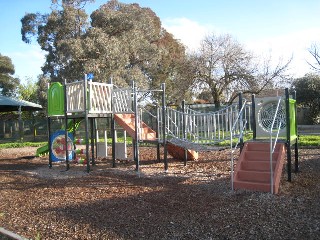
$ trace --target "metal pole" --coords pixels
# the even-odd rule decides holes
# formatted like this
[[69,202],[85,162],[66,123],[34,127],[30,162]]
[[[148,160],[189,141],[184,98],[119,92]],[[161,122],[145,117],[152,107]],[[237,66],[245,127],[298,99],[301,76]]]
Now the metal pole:
[[65,148],[66,164],[66,169],[67,171],[71,168],[70,167],[68,156],[68,128],[67,130],[68,122],[67,105],[67,99],[66,82],[66,78],[64,81],[64,104],[65,120]]
[[[299,159],[298,142],[298,134],[297,117],[297,105],[296,101],[294,105],[295,111],[295,131],[296,135],[295,144],[295,173],[298,173],[299,171]],[[296,100],[296,91],[294,91],[294,100]]]
[[166,132],[167,128],[166,123],[166,105],[165,88],[165,83],[162,83],[161,87],[162,91],[162,110],[163,128],[163,137],[164,155],[164,168],[166,172],[168,171],[168,167],[167,152],[167,139]]
[[239,118],[240,136],[240,143],[239,141],[240,147],[240,153],[242,152],[243,146],[244,145],[243,138],[242,129],[243,131],[243,114],[244,113],[240,112],[242,108],[243,104],[243,97],[242,93],[239,93],[239,109],[238,107],[240,115]]
[[286,142],[287,148],[287,167],[288,181],[291,182],[291,150],[290,133],[290,120],[289,103],[289,91],[287,87],[285,90],[285,97],[286,115],[286,128],[287,138]]
[[49,158],[49,168],[52,168],[52,156],[51,152],[52,154],[51,139],[51,119],[48,115],[47,120],[47,124],[48,138],[48,142]]
[[159,163],[160,161],[160,140],[161,136],[160,131],[160,119],[159,108],[157,105],[157,110],[156,108],[157,114],[156,112],[157,116],[156,122],[157,124],[156,128],[157,127],[156,137],[158,141],[157,144],[157,159]]
[[137,94],[137,88],[138,87],[134,86],[134,110],[135,120],[135,131],[134,148],[134,160],[136,164],[136,171],[139,172],[139,162],[138,139],[138,116],[139,118],[138,113],[139,115],[138,111]]
[[114,114],[112,114],[111,119],[111,129],[112,145],[112,167],[114,168],[116,167],[115,154],[115,136],[116,138],[115,133],[115,121]]
[[251,109],[252,107],[251,119],[252,123],[253,137],[254,141],[256,138],[256,124],[255,109],[256,109],[255,104],[255,96],[256,95],[252,94],[252,102]]
[[86,144],[86,157],[87,163],[86,170],[89,174],[90,170],[90,163],[89,146],[89,131],[88,127],[89,123],[88,112],[87,95],[87,85],[88,87],[87,80],[87,75],[85,74],[84,88],[83,92],[84,102],[85,122],[85,126]]
[[[186,118],[185,111],[186,113],[185,106],[185,100],[182,101],[182,107],[183,115],[182,124],[183,138],[185,141],[186,137]],[[184,148],[184,166],[188,165],[187,164],[188,151],[187,148]]]
[[90,126],[91,124],[91,153],[92,161],[92,165],[95,165],[95,158],[94,154],[95,146],[95,128],[96,130],[95,118],[89,118],[91,119],[90,124],[91,122]]

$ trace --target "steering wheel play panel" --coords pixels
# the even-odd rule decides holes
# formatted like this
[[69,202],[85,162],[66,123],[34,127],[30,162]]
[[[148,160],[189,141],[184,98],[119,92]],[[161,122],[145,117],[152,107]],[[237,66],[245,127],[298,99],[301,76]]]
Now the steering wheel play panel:
[[51,149],[51,158],[53,162],[58,162],[66,160],[66,145],[69,152],[68,157],[68,161],[69,160],[73,159],[73,135],[70,133],[68,133],[68,139],[66,142],[65,137],[65,131],[63,130],[58,130],[52,135],[50,139]]

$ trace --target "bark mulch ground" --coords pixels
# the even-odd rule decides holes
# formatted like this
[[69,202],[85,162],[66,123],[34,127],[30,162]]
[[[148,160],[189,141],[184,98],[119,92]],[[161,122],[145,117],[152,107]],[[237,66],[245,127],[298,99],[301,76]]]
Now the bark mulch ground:
[[65,164],[54,164],[52,169],[48,169],[48,157],[34,158],[36,148],[0,149],[0,227],[31,239],[183,239],[320,239],[320,149],[300,149],[300,173],[292,175],[292,182],[286,182],[287,175],[284,169],[278,196],[259,192],[241,191],[232,192],[230,180],[230,152],[226,150],[213,152],[201,153],[198,161],[190,162],[185,166],[179,161],[169,158],[169,170],[166,174],[163,169],[163,164],[156,161],[156,148],[143,147],[140,149],[141,163],[141,172],[134,172],[135,164],[131,161],[117,161],[117,168],[111,168],[111,159],[99,159],[90,173],[86,173],[84,165],[71,165],[70,171],[65,171]]

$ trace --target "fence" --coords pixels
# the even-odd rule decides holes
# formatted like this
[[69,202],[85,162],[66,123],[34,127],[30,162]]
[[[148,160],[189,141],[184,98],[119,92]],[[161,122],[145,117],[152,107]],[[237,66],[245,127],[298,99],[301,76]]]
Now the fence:
[[0,120],[0,143],[7,143],[19,141],[30,141],[32,142],[47,141],[47,118],[35,118],[33,119],[22,119],[20,128],[20,121],[17,119],[4,120]]

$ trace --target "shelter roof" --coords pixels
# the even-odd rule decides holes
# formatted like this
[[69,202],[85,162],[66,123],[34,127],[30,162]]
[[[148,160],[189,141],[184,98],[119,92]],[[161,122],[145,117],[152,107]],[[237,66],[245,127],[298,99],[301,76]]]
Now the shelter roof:
[[21,111],[33,111],[42,110],[42,106],[41,105],[30,102],[29,101],[21,100],[16,99],[0,95],[0,112],[6,112],[15,111],[19,111],[20,106],[21,107]]

